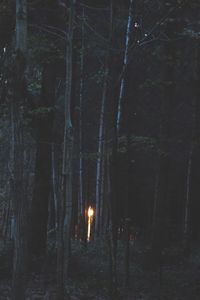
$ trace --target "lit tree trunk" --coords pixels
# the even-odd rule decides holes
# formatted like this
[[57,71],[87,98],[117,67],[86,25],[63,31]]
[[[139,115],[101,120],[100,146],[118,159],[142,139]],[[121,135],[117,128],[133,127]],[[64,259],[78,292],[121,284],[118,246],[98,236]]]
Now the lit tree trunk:
[[123,68],[122,73],[123,75],[121,79],[120,86],[119,98],[118,102],[117,117],[117,121],[116,119],[117,125],[116,124],[117,129],[117,134],[119,134],[120,127],[121,123],[122,107],[122,102],[124,94],[125,77],[125,72],[124,72],[127,67],[128,63],[129,48],[131,39],[131,34],[133,30],[133,0],[130,0],[129,13],[128,17],[126,33],[125,40],[125,49],[123,63]]
[[107,56],[104,78],[103,91],[101,107],[100,118],[99,126],[98,145],[98,153],[97,162],[96,181],[96,205],[95,224],[95,235],[98,236],[99,234],[100,214],[101,186],[102,183],[101,180],[102,164],[103,146],[103,138],[104,138],[103,134],[104,130],[105,106],[107,93],[108,77],[108,58]]
[[[124,94],[125,86],[125,82],[127,75],[125,71],[128,65],[128,58],[130,42],[133,24],[133,0],[130,0],[129,13],[128,17],[126,34],[125,41],[125,48],[123,66],[122,73],[123,75],[121,79],[120,84],[119,96],[116,109],[114,106],[113,122],[113,126],[114,130],[112,148],[112,153],[107,172],[108,179],[110,176],[110,181],[107,185],[110,189],[109,210],[110,214],[109,229],[109,238],[110,260],[110,286],[111,298],[115,298],[117,291],[117,247],[118,213],[118,208],[116,204],[117,192],[117,183],[118,161],[118,138],[121,122],[121,112],[122,101]],[[128,241],[126,251],[126,273],[127,277],[125,282],[128,283],[129,271],[129,239],[128,237]],[[112,96],[114,99],[117,95],[116,94],[117,89],[112,86],[111,88]],[[111,1],[112,9],[112,15],[115,10],[114,2]],[[127,224],[127,233],[129,237],[128,231],[129,231]],[[114,66],[112,66],[113,70],[114,73]],[[115,98],[113,102],[115,105]]]
[[81,39],[80,60],[80,83],[79,104],[79,179],[78,200],[78,233],[79,239],[81,239],[84,243],[84,245],[87,245],[86,222],[86,213],[85,215],[86,204],[84,199],[83,186],[84,170],[83,149],[83,114],[84,86],[84,63],[85,47],[84,42],[85,44],[84,38],[85,40],[85,28],[84,24],[85,20],[85,12],[84,7],[82,13]]
[[23,174],[24,168],[23,145],[23,127],[21,107],[21,102],[25,96],[25,75],[24,75],[26,63],[25,63],[27,35],[27,11],[26,0],[16,0],[16,54],[15,65],[14,92],[12,105],[13,137],[12,136],[13,144],[13,191],[14,189],[13,198],[14,220],[14,250],[13,267],[12,300],[24,300],[25,298],[26,277],[27,259],[27,201],[25,193],[24,195]]
[[99,232],[101,236],[103,233],[103,228],[105,220],[105,130],[104,128],[104,133],[103,150],[102,164],[101,175],[101,182],[100,199],[99,217]]
[[103,148],[104,141],[105,135],[104,137],[105,127],[105,114],[107,95],[108,91],[109,69],[110,59],[111,55],[110,50],[112,38],[112,31],[113,27],[112,12],[111,13],[110,22],[109,41],[107,47],[105,58],[105,63],[104,76],[102,92],[102,99],[100,113],[99,125],[98,142],[97,160],[96,183],[96,204],[95,225],[95,235],[97,236],[99,235],[100,223],[100,215],[101,199],[102,171]]
[[[118,98],[119,93],[118,87],[116,88],[114,79],[115,79],[116,74],[115,66],[113,58],[111,58],[110,66],[110,70],[112,81],[110,88],[111,98],[113,105],[112,123],[113,129],[113,134],[112,147],[111,154],[107,161],[107,177],[108,183],[107,183],[109,199],[108,201],[109,213],[109,228],[108,232],[109,240],[110,265],[110,295],[111,299],[116,299],[117,295],[117,239],[118,217],[118,211],[116,202],[117,194],[117,176],[118,164],[117,155],[118,151],[117,146],[118,148],[117,127],[117,122],[116,122]],[[111,17],[110,15],[111,23],[111,44],[113,48],[114,42],[114,29],[113,27],[116,16],[116,2],[111,0],[110,3],[110,9]]]
[[73,129],[71,119],[72,78],[72,67],[73,63],[72,59],[73,45],[73,31],[75,11],[75,0],[70,0],[69,14],[68,35],[66,49],[66,79],[65,102],[65,121],[64,134],[63,149],[62,172],[61,193],[61,197],[59,207],[59,217],[58,232],[57,275],[57,282],[58,286],[57,295],[57,299],[61,300],[65,299],[65,285],[67,281],[68,276],[68,272],[70,251],[71,226],[72,206],[72,165],[73,143]]

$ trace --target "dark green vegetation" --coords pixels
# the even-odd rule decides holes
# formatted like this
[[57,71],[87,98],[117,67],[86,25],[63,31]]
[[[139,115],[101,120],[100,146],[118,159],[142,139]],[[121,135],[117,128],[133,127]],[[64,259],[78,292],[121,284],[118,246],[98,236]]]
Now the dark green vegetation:
[[[199,299],[200,237],[200,121],[200,39],[199,16],[200,4],[196,1],[109,0],[105,1],[41,0],[1,0],[0,5],[0,172],[0,299],[22,300],[27,299],[138,299]],[[91,241],[87,243],[88,209],[90,205],[94,210],[91,227]]]

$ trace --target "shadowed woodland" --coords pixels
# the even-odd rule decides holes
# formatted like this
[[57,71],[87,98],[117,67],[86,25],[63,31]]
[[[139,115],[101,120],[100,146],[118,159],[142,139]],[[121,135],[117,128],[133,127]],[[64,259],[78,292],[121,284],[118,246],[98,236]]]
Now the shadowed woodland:
[[199,21],[200,3],[194,0],[100,0],[0,0],[0,220],[0,300],[98,300],[195,300],[200,299],[200,97],[200,25]]

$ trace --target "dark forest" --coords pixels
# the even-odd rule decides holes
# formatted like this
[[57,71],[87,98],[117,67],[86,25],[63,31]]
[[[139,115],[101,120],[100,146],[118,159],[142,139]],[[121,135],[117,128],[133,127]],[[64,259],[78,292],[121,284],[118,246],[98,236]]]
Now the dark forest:
[[0,300],[200,300],[200,295],[200,20],[200,2],[195,0],[0,0]]

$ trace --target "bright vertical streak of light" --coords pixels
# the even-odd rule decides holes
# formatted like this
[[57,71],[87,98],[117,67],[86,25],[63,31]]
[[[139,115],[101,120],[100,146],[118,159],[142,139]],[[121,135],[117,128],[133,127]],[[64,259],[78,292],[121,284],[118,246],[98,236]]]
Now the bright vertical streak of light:
[[89,217],[88,222],[88,229],[87,240],[89,241],[90,240],[91,228],[91,221]]
[[[127,65],[128,61],[128,55],[130,39],[131,29],[133,21],[133,17],[132,10],[133,0],[130,0],[129,14],[128,18],[126,34],[125,43],[125,49],[124,56],[123,67],[124,69]],[[120,87],[119,100],[118,104],[117,117],[117,133],[119,133],[121,117],[121,105],[124,92],[124,75],[121,80]]]
[[88,211],[88,223],[87,238],[88,242],[90,240],[91,232],[91,226],[92,220],[94,213],[94,211],[91,206],[89,206]]

